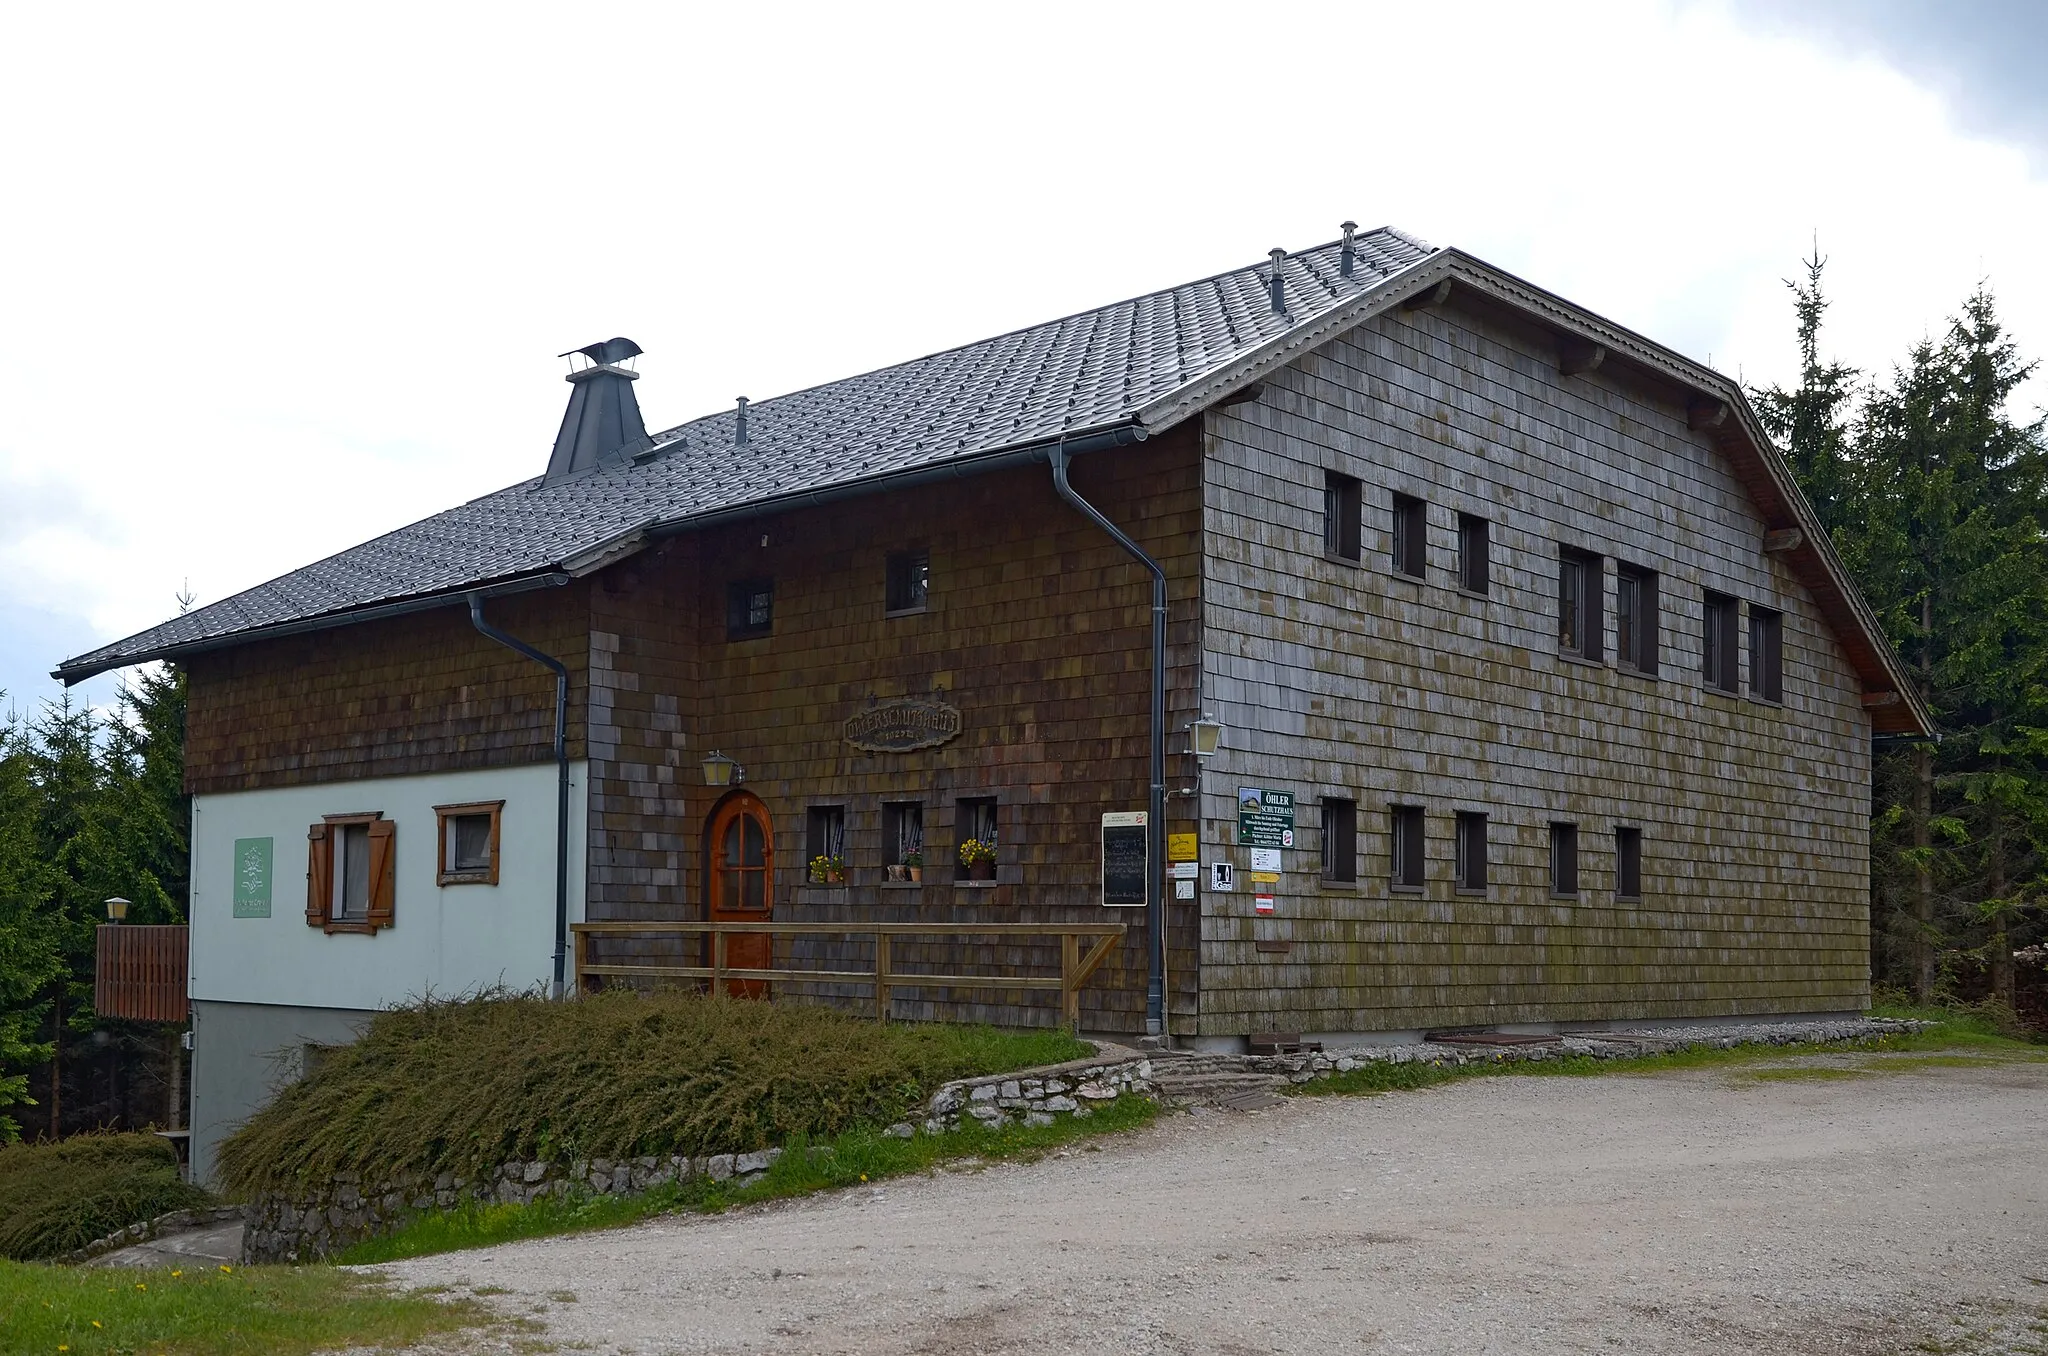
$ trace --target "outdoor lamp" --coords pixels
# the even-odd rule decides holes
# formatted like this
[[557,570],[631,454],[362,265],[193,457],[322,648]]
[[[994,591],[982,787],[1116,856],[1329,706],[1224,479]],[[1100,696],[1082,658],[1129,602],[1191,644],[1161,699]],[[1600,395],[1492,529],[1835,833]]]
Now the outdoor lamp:
[[1197,759],[1206,759],[1215,755],[1220,746],[1220,739],[1223,728],[1221,723],[1206,716],[1190,723],[1192,750]]
[[744,781],[744,770],[736,761],[715,750],[701,761],[706,784],[715,788],[739,784]]
[[117,897],[108,898],[104,901],[108,918],[112,923],[119,924],[125,920],[131,902],[127,898]]

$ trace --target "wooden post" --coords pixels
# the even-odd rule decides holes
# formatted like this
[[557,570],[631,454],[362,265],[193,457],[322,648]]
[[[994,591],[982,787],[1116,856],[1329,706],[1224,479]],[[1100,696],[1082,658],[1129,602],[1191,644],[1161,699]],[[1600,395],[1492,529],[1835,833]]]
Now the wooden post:
[[168,1033],[166,1040],[168,1059],[167,1128],[171,1130],[184,1129],[184,1079],[182,1030],[174,1029]]
[[571,977],[571,986],[577,997],[585,995],[585,968],[588,961],[587,949],[588,941],[586,934],[579,932],[572,932],[572,953],[573,969]]
[[875,989],[876,1014],[878,1021],[885,1023],[889,1020],[891,1001],[891,939],[888,933],[877,933],[875,959],[876,970]]
[[727,964],[727,934],[722,931],[714,931],[712,935],[713,971],[712,991],[714,995],[722,995],[727,992],[724,974]]
[[1062,934],[1061,989],[1062,1019],[1071,1034],[1079,1034],[1079,995],[1078,974],[1080,967],[1080,937],[1072,933]]

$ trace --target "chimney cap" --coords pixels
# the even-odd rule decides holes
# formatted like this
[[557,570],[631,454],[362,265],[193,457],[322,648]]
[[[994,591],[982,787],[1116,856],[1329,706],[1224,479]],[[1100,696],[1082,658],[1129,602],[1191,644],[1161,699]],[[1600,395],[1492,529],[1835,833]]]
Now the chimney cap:
[[644,351],[633,341],[624,337],[615,337],[610,339],[567,351],[557,356],[566,357],[578,354],[588,357],[593,363],[604,365],[615,364],[640,355]]

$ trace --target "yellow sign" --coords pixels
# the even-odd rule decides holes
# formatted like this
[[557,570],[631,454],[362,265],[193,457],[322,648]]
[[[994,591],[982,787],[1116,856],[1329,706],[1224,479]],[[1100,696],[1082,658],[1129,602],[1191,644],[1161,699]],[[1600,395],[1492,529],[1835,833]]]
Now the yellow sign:
[[1253,883],[1277,884],[1281,877],[1276,873],[1251,872],[1246,874],[1248,880]]
[[1167,835],[1167,858],[1169,862],[1189,862],[1196,861],[1199,855],[1197,834],[1192,833],[1173,833]]

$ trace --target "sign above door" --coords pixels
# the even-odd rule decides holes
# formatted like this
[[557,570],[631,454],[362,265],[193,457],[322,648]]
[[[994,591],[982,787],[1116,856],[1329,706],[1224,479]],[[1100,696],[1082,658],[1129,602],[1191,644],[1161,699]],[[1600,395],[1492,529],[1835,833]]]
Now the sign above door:
[[939,746],[958,736],[963,728],[961,711],[949,704],[929,698],[905,697],[882,702],[860,711],[845,721],[845,741],[854,748],[869,752],[898,753]]

